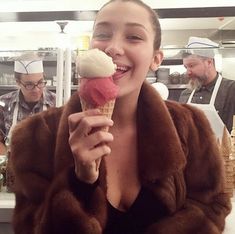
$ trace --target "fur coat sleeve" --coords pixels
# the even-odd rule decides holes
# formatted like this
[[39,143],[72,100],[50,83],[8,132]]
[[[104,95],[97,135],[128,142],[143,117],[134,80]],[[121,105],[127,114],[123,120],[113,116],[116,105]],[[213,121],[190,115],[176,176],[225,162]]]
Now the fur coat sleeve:
[[[101,233],[101,227],[104,222],[105,197],[99,186],[98,182],[91,186],[78,181],[75,176],[73,158],[68,143],[68,129],[59,125],[69,125],[67,120],[69,108],[67,110],[52,108],[47,111],[21,122],[14,130],[12,141],[10,160],[13,169],[13,173],[15,180],[13,188],[16,199],[16,204],[13,216],[13,226],[16,234],[52,234],[77,233],[92,234]],[[73,111],[78,111],[76,107]]]
[[[164,103],[150,86],[144,84],[138,105],[138,131],[139,171],[141,184],[151,189],[161,203],[167,207],[168,215],[150,225],[145,232],[149,234],[218,234],[222,232],[225,222],[225,218],[230,211],[231,205],[228,197],[224,192],[224,174],[223,163],[213,134],[204,115],[200,111],[188,106],[170,102]],[[62,233],[81,234],[101,234],[107,220],[107,210],[105,172],[105,166],[101,162],[100,176],[96,183],[90,186],[77,180],[74,171],[74,164],[72,155],[68,142],[69,135],[67,118],[69,114],[81,111],[78,96],[74,95],[65,107],[52,109],[29,118],[17,125],[13,134],[10,160],[15,178],[15,185],[16,205],[13,217],[14,230],[16,234],[58,234]]]

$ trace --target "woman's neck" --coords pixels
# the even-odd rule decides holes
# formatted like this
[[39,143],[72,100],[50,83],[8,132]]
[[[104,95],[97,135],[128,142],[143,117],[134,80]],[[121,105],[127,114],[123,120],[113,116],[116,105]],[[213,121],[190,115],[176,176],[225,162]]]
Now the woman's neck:
[[132,98],[122,97],[124,98],[118,98],[116,101],[114,110],[112,118],[114,122],[114,128],[124,128],[131,125],[136,123],[136,119],[137,105],[138,100],[134,99],[135,100],[134,102]]

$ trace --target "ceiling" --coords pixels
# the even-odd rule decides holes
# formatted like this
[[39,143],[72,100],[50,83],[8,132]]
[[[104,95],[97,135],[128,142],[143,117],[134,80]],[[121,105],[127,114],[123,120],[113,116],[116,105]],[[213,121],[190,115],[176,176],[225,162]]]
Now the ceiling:
[[[81,10],[98,10],[102,5],[109,0],[49,0],[1,0],[0,11],[5,12],[12,11],[10,12],[41,11],[51,11],[53,8],[53,11],[58,11]],[[234,6],[235,4],[234,0],[206,0],[208,1],[202,0],[193,1],[183,0],[178,1],[176,0],[142,0],[153,8],[161,9],[162,8],[182,8],[211,7],[221,7]]]
[[[92,30],[93,19],[97,11],[107,0],[29,0],[1,0],[0,11],[0,28],[1,32],[0,43],[0,49],[7,46],[14,47],[17,39],[19,47],[26,46],[21,44],[27,41],[27,45],[34,44],[39,44],[42,46],[53,44],[61,30],[57,22],[64,21],[69,22],[63,31],[71,37],[78,35],[89,34]],[[172,44],[180,46],[184,45],[189,36],[199,36],[208,37],[216,41],[222,42],[235,40],[235,0],[209,0],[187,1],[183,0],[179,1],[173,0],[144,0],[154,9],[158,9],[158,11],[163,32],[163,46]]]

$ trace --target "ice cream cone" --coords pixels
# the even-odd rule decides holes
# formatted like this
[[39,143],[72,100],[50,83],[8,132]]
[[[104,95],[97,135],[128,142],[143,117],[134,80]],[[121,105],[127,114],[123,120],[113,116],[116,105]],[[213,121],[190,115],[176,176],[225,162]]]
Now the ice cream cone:
[[[82,108],[83,111],[96,108],[100,110],[101,114],[102,114],[108,118],[111,119],[113,112],[116,99],[118,95],[119,87],[114,83],[113,79],[113,75],[115,74],[117,66],[113,63],[112,58],[103,52],[97,49],[92,49],[87,51],[83,55],[79,56],[78,63],[78,73],[80,77],[79,90],[79,95]],[[105,127],[92,129],[92,132],[97,131],[109,131],[109,127],[107,126]],[[96,162],[96,170],[99,170],[101,159],[97,159]],[[104,142],[100,144],[105,144]]]
[[229,157],[231,153],[231,142],[230,135],[226,127],[224,127],[224,129],[222,139],[220,146],[222,156],[225,158],[229,158]]
[[[99,109],[101,113],[102,114],[108,118],[110,118],[111,119],[115,104],[116,99],[112,99],[114,100],[111,100],[106,103],[102,106],[98,106],[97,109]],[[82,108],[83,112],[84,111],[88,110],[92,108],[89,104],[89,103],[86,102],[82,99],[80,99],[81,104]],[[99,170],[100,162],[101,164],[101,159],[97,159],[99,160],[96,160],[96,170]],[[100,129],[100,130],[108,132],[109,131],[109,127],[107,126]]]
[[[112,100],[111,100],[106,103],[102,106],[98,106],[97,109],[99,109],[102,115],[106,116],[107,118],[111,119],[115,104],[115,99],[114,99]],[[82,110],[85,111],[91,109],[92,107],[82,99],[79,101],[81,102]],[[101,129],[104,131],[108,131],[109,129],[109,127],[105,127]]]

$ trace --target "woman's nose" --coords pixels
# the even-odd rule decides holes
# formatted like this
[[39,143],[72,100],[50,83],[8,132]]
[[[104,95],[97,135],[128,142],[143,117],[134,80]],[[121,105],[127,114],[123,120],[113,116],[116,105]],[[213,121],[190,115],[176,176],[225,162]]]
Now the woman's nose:
[[118,40],[113,39],[113,40],[110,41],[105,50],[105,53],[113,58],[116,56],[119,56],[124,54],[124,50],[122,44],[122,42]]

